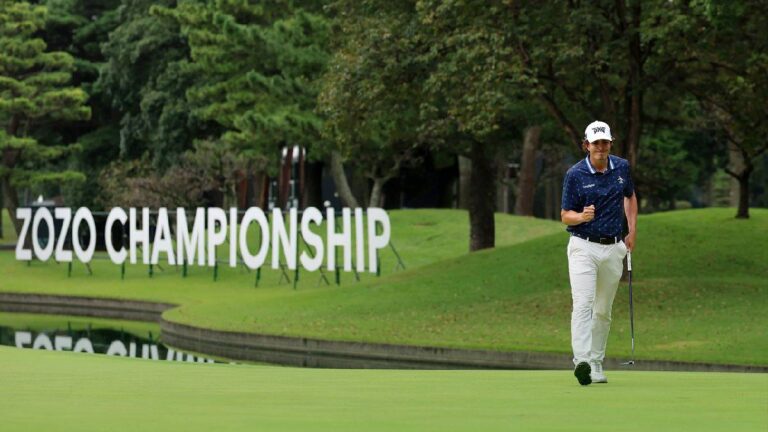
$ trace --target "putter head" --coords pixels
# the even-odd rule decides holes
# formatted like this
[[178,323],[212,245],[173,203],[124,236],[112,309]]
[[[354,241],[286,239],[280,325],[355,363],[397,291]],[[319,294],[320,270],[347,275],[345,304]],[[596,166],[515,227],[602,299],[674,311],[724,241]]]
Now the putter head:
[[626,366],[629,365],[634,365],[635,363],[635,361],[633,360],[628,361],[621,364]]

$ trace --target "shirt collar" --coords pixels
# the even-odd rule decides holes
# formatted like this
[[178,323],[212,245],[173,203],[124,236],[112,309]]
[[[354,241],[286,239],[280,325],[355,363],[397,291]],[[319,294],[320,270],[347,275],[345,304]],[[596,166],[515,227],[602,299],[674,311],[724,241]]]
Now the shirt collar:
[[[595,174],[597,172],[591,164],[590,161],[589,155],[588,153],[585,159],[585,160],[587,167],[591,174]],[[614,164],[612,159],[610,155],[608,156],[609,166],[609,170],[613,170],[614,168]]]

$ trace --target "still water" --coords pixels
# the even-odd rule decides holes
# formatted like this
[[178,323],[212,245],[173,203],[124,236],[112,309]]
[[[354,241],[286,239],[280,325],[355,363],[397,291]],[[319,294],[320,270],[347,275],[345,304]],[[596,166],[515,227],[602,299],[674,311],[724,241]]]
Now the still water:
[[162,344],[159,335],[159,326],[145,323],[135,323],[112,320],[27,314],[0,313],[0,345],[13,346],[22,349],[39,349],[55,351],[67,351],[137,358],[158,361],[178,361],[200,363],[214,363],[214,360],[175,350]]

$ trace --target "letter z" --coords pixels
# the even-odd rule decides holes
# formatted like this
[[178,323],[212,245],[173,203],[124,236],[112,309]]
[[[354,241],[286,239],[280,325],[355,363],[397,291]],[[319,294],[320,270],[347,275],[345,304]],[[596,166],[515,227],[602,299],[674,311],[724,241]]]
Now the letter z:
[[31,222],[32,216],[30,208],[16,208],[16,215],[17,219],[22,220],[23,224],[18,238],[15,252],[17,260],[31,261],[32,257],[32,251],[29,249],[25,249],[24,246],[26,243],[26,237],[29,231],[29,227]]

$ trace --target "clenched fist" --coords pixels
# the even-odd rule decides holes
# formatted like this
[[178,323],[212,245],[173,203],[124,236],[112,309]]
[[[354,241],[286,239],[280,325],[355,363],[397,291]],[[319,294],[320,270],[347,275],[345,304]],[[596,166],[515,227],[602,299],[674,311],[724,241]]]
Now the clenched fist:
[[590,206],[586,206],[581,214],[582,220],[584,222],[589,222],[593,220],[595,216],[595,209],[594,205],[588,205]]

